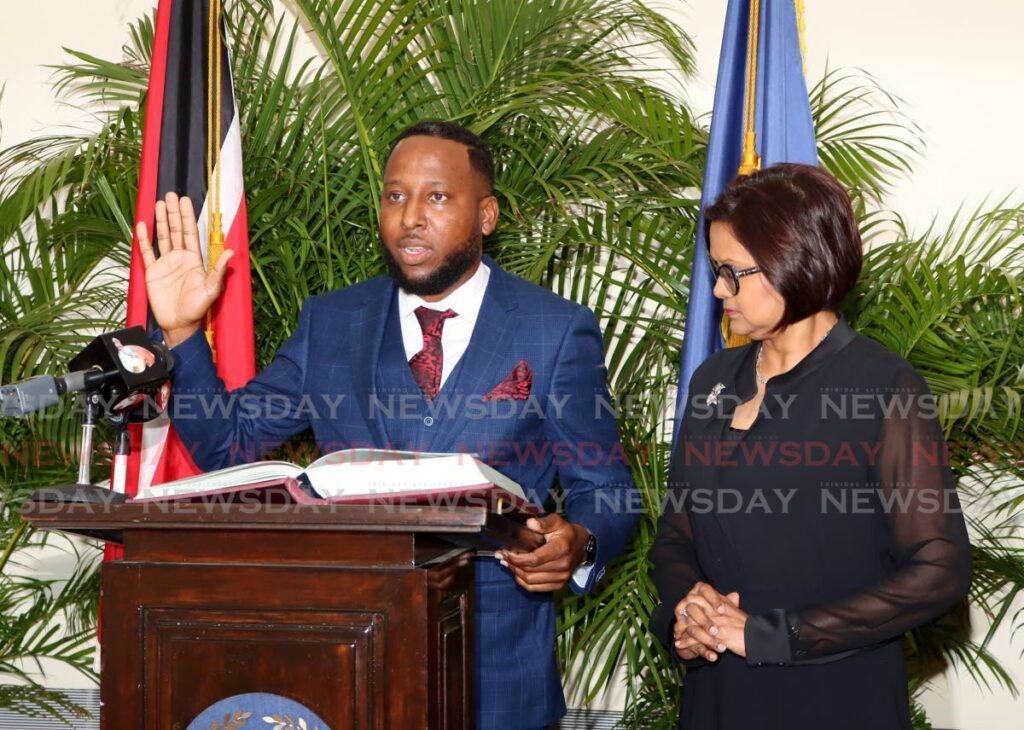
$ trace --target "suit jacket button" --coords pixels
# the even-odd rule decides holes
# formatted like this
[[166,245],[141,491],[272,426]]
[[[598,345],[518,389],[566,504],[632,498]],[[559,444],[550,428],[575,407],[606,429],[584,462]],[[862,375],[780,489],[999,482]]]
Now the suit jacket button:
[[428,427],[431,427],[434,423],[434,418],[431,416],[426,416],[423,420],[423,424]]

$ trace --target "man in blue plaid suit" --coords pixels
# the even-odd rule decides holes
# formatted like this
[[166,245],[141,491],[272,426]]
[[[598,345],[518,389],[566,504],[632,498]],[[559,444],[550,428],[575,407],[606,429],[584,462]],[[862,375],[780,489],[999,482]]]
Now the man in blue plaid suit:
[[[174,425],[200,467],[209,470],[256,457],[309,427],[323,452],[358,446],[473,452],[522,486],[538,505],[546,501],[556,475],[565,496],[566,519],[552,513],[527,524],[545,539],[533,552],[499,551],[495,558],[476,558],[476,726],[506,730],[546,727],[564,715],[565,705],[554,652],[555,616],[552,594],[568,583],[574,592],[587,593],[602,576],[608,561],[621,553],[635,525],[636,493],[608,404],[601,335],[593,312],[504,271],[482,253],[482,239],[496,228],[499,206],[492,192],[494,164],[486,144],[467,130],[452,123],[426,122],[407,129],[393,148],[385,169],[379,233],[389,275],[306,300],[296,329],[268,367],[243,388],[226,395],[199,324],[220,292],[227,264],[224,256],[211,273],[203,269],[191,203],[171,195],[157,207],[158,258],[141,223],[139,229],[151,310],[176,358],[174,391],[220,398],[256,397],[275,402],[274,415],[259,417],[242,408],[218,409],[206,420],[175,417]],[[315,404],[333,404],[327,416]]]

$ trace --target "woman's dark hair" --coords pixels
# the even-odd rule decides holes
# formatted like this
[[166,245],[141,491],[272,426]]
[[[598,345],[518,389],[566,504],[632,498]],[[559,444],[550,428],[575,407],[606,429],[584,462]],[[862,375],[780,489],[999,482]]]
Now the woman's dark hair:
[[409,126],[400,133],[389,152],[389,158],[397,144],[408,137],[419,136],[429,136],[459,143],[467,147],[471,167],[485,179],[488,190],[493,190],[495,171],[495,165],[491,151],[485,142],[475,134],[463,126],[453,122],[445,121],[422,121]]
[[856,284],[862,265],[862,243],[849,197],[842,185],[830,174],[818,168],[803,164],[781,163],[733,180],[714,203],[704,211],[705,239],[710,243],[710,224],[717,222],[728,225],[732,233],[749,252],[768,280],[783,298],[786,306],[778,328],[793,324],[821,310],[836,311],[844,297]]

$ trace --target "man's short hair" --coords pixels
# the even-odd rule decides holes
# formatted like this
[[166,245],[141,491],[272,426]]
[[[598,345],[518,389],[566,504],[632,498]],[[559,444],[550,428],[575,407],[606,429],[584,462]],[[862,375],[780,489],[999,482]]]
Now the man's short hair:
[[862,242],[848,193],[830,173],[812,166],[793,163],[780,163],[732,180],[714,204],[704,211],[706,241],[710,242],[710,226],[716,222],[726,224],[786,303],[779,327],[787,326],[822,310],[837,311],[843,298],[855,286],[862,267]]
[[443,139],[459,143],[467,147],[471,167],[483,177],[487,184],[488,192],[493,190],[495,171],[495,167],[492,154],[486,143],[471,131],[459,124],[448,121],[432,121],[417,122],[402,131],[389,151],[389,158],[398,143],[409,137],[418,136],[425,136]]

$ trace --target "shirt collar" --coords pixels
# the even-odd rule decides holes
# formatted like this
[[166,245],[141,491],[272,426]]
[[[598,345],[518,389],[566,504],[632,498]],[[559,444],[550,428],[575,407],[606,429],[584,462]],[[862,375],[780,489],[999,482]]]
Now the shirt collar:
[[474,321],[481,307],[490,275],[490,268],[482,260],[477,269],[470,278],[442,300],[435,302],[427,302],[420,296],[409,293],[398,287],[398,301],[400,318],[413,317],[416,309],[421,306],[440,311],[451,309],[464,319]]
[[[796,381],[818,368],[855,339],[856,334],[840,312],[836,324],[822,341],[790,370],[773,377],[769,381],[769,386],[773,388],[783,387]],[[755,367],[757,351],[760,345],[754,342],[748,349],[746,355],[741,362],[737,373],[735,387],[741,400],[746,401],[753,397],[757,390]]]

